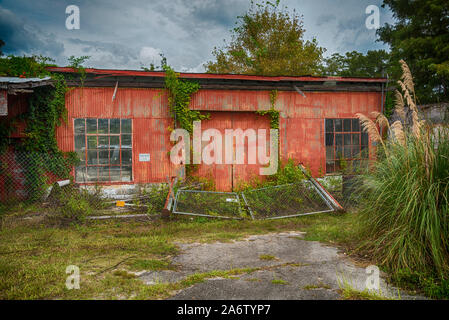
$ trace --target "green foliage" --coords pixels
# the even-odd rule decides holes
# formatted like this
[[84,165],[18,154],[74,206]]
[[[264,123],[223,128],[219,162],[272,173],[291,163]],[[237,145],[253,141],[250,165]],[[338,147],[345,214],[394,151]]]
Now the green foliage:
[[406,269],[401,269],[391,276],[391,280],[394,284],[408,290],[417,290],[423,292],[427,296],[433,299],[449,299],[449,279],[442,280],[438,277],[433,274],[418,272],[414,272],[410,270]]
[[68,58],[69,64],[69,66],[79,73],[80,77],[81,87],[83,87],[87,74],[85,69],[82,64],[90,58],[90,56],[86,56],[76,57],[72,55]]
[[291,11],[286,7],[279,8],[279,1],[272,3],[268,1],[255,4],[252,0],[250,9],[242,16],[237,17],[237,25],[231,32],[232,39],[230,43],[222,48],[215,48],[212,53],[217,61],[210,61],[205,64],[208,73],[226,73],[272,75],[311,75],[319,73],[319,67],[324,49],[318,46],[316,39],[304,41],[304,35],[305,31],[301,17],[295,11]]
[[[68,178],[72,166],[76,164],[77,158],[75,152],[64,153],[59,150],[55,134],[57,126],[61,125],[61,121],[65,121],[67,116],[65,104],[65,95],[68,90],[65,80],[62,75],[50,74],[46,68],[49,66],[48,61],[53,61],[49,58],[41,56],[21,57],[10,56],[0,59],[0,75],[27,77],[38,77],[51,76],[54,85],[35,88],[29,100],[29,110],[24,114],[18,116],[21,120],[26,121],[27,125],[25,131],[26,137],[16,149],[25,153],[21,160],[25,171],[27,189],[30,193],[30,201],[39,200],[47,188],[47,178],[46,173],[53,173],[57,178],[64,179]],[[0,125],[1,136],[0,141],[0,151],[4,151],[9,143],[8,135],[14,130],[16,119]],[[73,61],[79,65],[84,57]]]
[[377,77],[375,78],[385,77],[390,66],[390,54],[383,50],[370,50],[365,54],[356,51],[348,52],[344,55],[337,53],[333,54],[330,58],[325,59],[325,65],[323,68],[322,73],[329,76],[363,77]]
[[[404,0],[384,0],[383,7],[388,6],[393,13],[395,20],[394,24],[387,24],[378,30],[379,39],[391,46],[392,61],[405,60],[409,65],[415,79],[416,89],[416,94],[422,98],[420,102],[425,103],[444,101],[449,101],[449,18],[448,14],[449,4],[448,0],[418,0],[414,1]],[[398,65],[393,70],[392,78],[399,79],[401,71]]]
[[297,183],[306,178],[303,173],[299,167],[295,163],[293,159],[289,159],[284,165],[281,165],[277,173],[269,177],[269,183],[273,185],[281,185],[291,183]]
[[280,113],[279,111],[275,109],[275,105],[277,98],[277,94],[278,94],[277,90],[272,90],[270,93],[270,98],[271,108],[268,110],[260,110],[256,111],[257,114],[262,115],[269,115],[270,117],[270,128],[273,129],[279,129],[279,121]]
[[170,110],[175,121],[182,128],[186,130],[191,134],[193,133],[193,121],[207,119],[208,115],[203,115],[198,111],[189,109],[189,105],[191,100],[191,95],[198,91],[200,87],[199,83],[179,79],[179,74],[174,71],[171,67],[165,65],[164,70],[166,74],[165,81],[165,86],[168,91],[168,99]]
[[368,238],[365,246],[373,257],[394,273],[402,269],[429,274],[437,274],[440,279],[449,279],[449,273],[449,203],[449,131],[442,131],[434,136],[428,131],[423,130],[419,139],[406,132],[407,139],[404,145],[391,142],[386,144],[387,156],[380,159],[374,165],[373,169],[364,178],[364,184],[360,193],[364,199],[361,205],[360,217],[363,233]]
[[52,65],[48,62],[54,62],[54,60],[50,58],[41,55],[39,56],[35,55],[31,56],[16,56],[10,55],[6,57],[0,57],[0,76],[17,77],[21,77],[25,78],[32,77],[37,77],[41,78],[50,75],[50,72],[45,67]]

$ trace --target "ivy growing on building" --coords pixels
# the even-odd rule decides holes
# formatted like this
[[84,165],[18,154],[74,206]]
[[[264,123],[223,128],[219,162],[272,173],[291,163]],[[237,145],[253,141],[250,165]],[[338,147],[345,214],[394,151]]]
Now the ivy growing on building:
[[275,104],[277,100],[278,92],[277,90],[272,90],[270,93],[270,105],[271,105],[269,110],[260,110],[256,111],[257,114],[262,115],[269,115],[270,117],[270,128],[273,129],[279,129],[279,121],[280,113],[279,111],[275,109]]
[[50,76],[53,81],[53,86],[36,87],[29,98],[29,107],[26,113],[20,115],[16,118],[2,123],[0,130],[3,137],[0,141],[0,151],[4,153],[11,141],[7,138],[15,129],[15,125],[18,120],[26,122],[25,136],[19,144],[15,145],[15,149],[23,154],[20,158],[24,172],[30,201],[39,200],[46,188],[49,174],[61,179],[68,179],[72,166],[78,162],[75,152],[62,152],[58,147],[55,133],[58,126],[67,119],[67,111],[65,105],[65,95],[68,89],[65,79],[62,75],[50,73],[47,69],[49,59],[32,57],[11,57],[1,58],[0,69],[3,75],[27,77],[41,77]]
[[176,73],[170,66],[166,65],[164,66],[165,76],[165,86],[168,92],[168,100],[170,111],[175,122],[175,127],[178,123],[181,128],[187,130],[191,135],[193,132],[193,121],[208,119],[208,115],[202,115],[199,111],[190,109],[189,106],[191,100],[191,96],[200,89],[199,83],[186,80],[179,79],[179,73]]

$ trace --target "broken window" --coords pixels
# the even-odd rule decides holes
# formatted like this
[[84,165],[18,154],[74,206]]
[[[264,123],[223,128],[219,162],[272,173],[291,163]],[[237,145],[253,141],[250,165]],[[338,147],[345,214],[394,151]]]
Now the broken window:
[[326,173],[340,172],[344,170],[357,171],[358,169],[367,166],[369,155],[368,141],[369,143],[368,135],[362,128],[358,118],[353,119],[349,118],[347,119],[325,119],[325,135],[326,157]]
[[75,178],[76,182],[132,182],[132,119],[100,119],[74,119],[75,151],[80,159],[80,163],[75,170]]

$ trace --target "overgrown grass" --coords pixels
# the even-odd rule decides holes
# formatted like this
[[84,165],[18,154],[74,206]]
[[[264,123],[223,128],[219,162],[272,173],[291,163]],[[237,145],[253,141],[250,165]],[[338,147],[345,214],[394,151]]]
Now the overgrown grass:
[[[160,270],[177,268],[171,264],[171,257],[178,252],[176,242],[198,242],[225,241],[240,239],[249,235],[298,230],[310,231],[311,236],[315,234],[317,239],[334,241],[335,237],[327,239],[324,234],[316,233],[317,225],[335,225],[345,220],[346,216],[337,216],[329,214],[272,221],[229,221],[206,219],[177,218],[171,221],[157,220],[150,222],[99,221],[75,225],[51,226],[14,216],[3,218],[0,233],[0,299],[157,299],[169,296],[173,290],[178,290],[189,284],[207,277],[231,275],[234,271],[222,271],[189,278],[178,284],[159,283],[154,285],[147,285],[132,276],[132,272],[147,270]],[[79,290],[67,290],[65,284],[67,275],[65,271],[68,265],[75,265],[80,268],[81,278]],[[241,270],[238,272],[250,272],[250,270]]]
[[406,145],[393,143],[387,145],[389,155],[376,163],[374,169],[365,177],[363,195],[363,201],[360,208],[360,220],[363,234],[367,237],[365,248],[383,265],[395,273],[401,270],[439,275],[437,276],[445,280],[449,275],[449,134],[441,132],[437,144],[435,138],[425,139],[419,139],[409,136]]

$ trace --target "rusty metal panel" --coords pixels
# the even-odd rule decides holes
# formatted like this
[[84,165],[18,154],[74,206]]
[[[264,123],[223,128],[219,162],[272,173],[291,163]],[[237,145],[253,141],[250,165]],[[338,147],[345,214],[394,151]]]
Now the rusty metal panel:
[[266,110],[270,109],[270,91],[260,91],[238,90],[201,90],[192,96],[190,107],[195,110],[214,111],[249,111]]
[[[68,122],[57,129],[58,145],[66,152],[74,149],[73,118],[133,118],[133,168],[134,180],[139,183],[156,182],[166,182],[166,175],[172,175],[174,171],[169,159],[168,152],[172,145],[169,141],[170,132],[166,129],[173,126],[173,121],[170,116],[166,94],[164,90],[155,89],[119,88],[113,101],[114,88],[74,88],[67,94],[66,101],[68,112]],[[290,158],[309,166],[316,177],[325,171],[324,118],[353,118],[357,112],[368,114],[373,111],[381,111],[381,92],[305,92],[306,98],[294,91],[290,92],[279,92],[275,107],[281,112],[280,123],[280,155],[283,160]],[[201,90],[192,96],[191,109],[211,112],[211,120],[203,121],[201,129],[216,128],[224,133],[225,129],[269,128],[268,116],[258,117],[253,111],[270,109],[270,91],[230,90]],[[247,181],[253,176],[258,174],[258,165],[244,165],[234,167],[224,164],[208,166],[200,165],[197,175],[214,179],[218,190],[228,191],[237,186],[240,180]],[[137,161],[140,153],[150,153],[151,159],[150,163]]]
[[[169,152],[172,145],[169,139],[170,135],[167,127],[172,125],[171,119],[144,119],[138,118],[133,120],[133,165],[134,183],[162,182],[167,182],[167,176],[172,176],[174,173],[174,166],[171,164]],[[150,162],[139,161],[139,154],[150,154]]]
[[67,94],[66,99],[66,103],[69,113],[69,117],[76,118],[84,117],[101,118],[169,118],[167,97],[164,91],[159,89],[123,88],[119,87],[113,101],[114,88],[72,88]]

